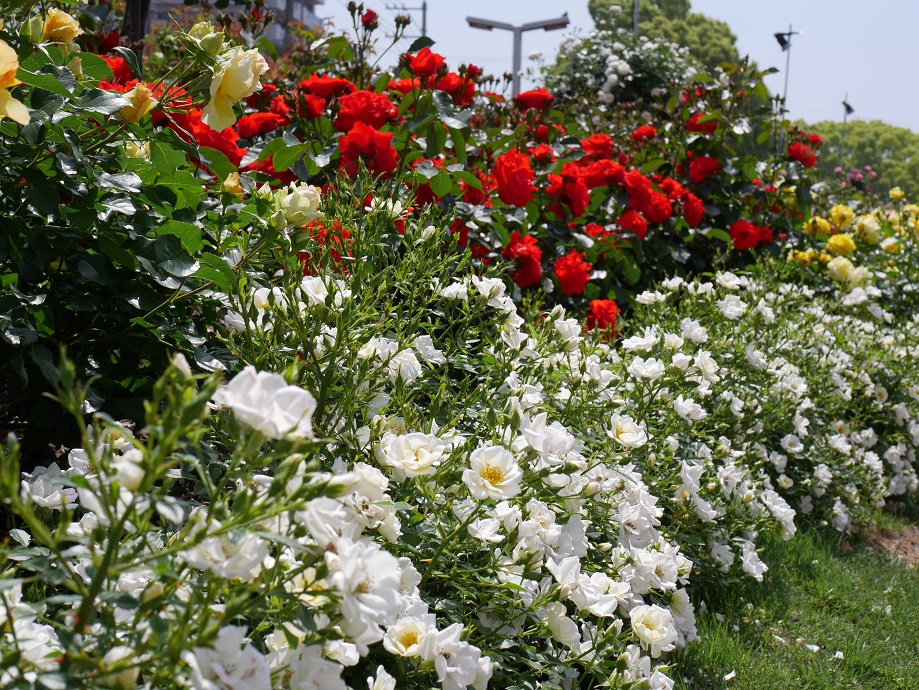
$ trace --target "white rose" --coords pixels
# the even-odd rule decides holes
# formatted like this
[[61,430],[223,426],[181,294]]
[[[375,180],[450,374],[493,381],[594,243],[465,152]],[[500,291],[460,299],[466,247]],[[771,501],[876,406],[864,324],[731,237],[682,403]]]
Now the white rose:
[[275,197],[278,208],[283,214],[289,226],[296,227],[321,217],[323,214],[319,210],[321,198],[319,188],[306,184],[297,184],[291,183],[289,187],[278,190]]
[[643,648],[650,648],[650,653],[653,658],[659,658],[662,652],[672,651],[675,647],[677,632],[673,624],[673,616],[669,610],[656,605],[639,605],[631,610],[630,615],[633,630],[638,637]]
[[411,433],[395,438],[382,453],[385,463],[399,470],[407,477],[415,477],[433,474],[442,460],[447,446],[441,439],[436,436],[422,433]]
[[296,386],[288,385],[281,375],[265,372],[257,372],[254,367],[248,366],[227,385],[220,388],[213,396],[214,402],[232,409],[237,418],[246,425],[259,431],[269,438],[278,439],[287,436],[313,438],[311,419],[316,407],[316,400],[310,393]]
[[498,446],[484,446],[474,450],[470,457],[471,468],[464,471],[462,477],[473,498],[481,500],[489,498],[499,500],[510,498],[518,494],[521,489],[520,483],[523,475],[515,457],[505,448]]

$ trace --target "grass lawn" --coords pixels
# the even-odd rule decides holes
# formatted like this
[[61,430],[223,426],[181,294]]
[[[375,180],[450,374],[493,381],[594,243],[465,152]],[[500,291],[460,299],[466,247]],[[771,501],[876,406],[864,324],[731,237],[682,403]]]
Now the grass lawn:
[[[849,689],[908,690],[919,689],[919,566],[910,567],[882,553],[865,538],[857,536],[844,540],[834,534],[804,531],[788,542],[770,541],[762,557],[770,568],[763,583],[725,590],[707,589],[696,594],[707,603],[707,612],[697,611],[698,632],[703,640],[690,646],[684,659],[672,672],[678,690],[840,690]],[[878,526],[896,532],[916,523],[916,510],[907,518],[878,517]]]

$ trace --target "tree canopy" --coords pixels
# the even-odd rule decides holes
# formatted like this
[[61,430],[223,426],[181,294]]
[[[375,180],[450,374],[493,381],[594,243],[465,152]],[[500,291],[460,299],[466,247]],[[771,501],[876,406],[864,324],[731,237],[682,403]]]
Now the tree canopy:
[[[690,11],[690,0],[639,0],[639,32],[643,35],[661,38],[687,47],[692,55],[711,71],[713,67],[723,62],[737,63],[740,58],[736,45],[736,37],[731,31],[727,23]],[[633,3],[629,0],[589,0],[588,8],[597,25],[631,28]],[[615,11],[614,7],[622,8]]]
[[[871,182],[871,186],[883,193],[886,189],[899,185],[912,198],[919,196],[919,135],[908,129],[894,126],[877,120],[870,121],[852,120],[846,126],[844,170],[868,165],[878,173],[878,178]],[[825,139],[826,145],[818,163],[818,169],[823,177],[832,176],[836,167],[840,165],[840,154],[842,122],[823,121],[812,124],[798,123],[802,128],[818,134]]]

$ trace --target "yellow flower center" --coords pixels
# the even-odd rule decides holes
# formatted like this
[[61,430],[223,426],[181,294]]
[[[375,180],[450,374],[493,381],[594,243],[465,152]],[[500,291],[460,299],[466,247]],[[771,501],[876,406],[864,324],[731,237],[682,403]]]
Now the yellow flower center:
[[481,472],[481,476],[484,481],[494,486],[502,482],[505,477],[504,472],[499,468],[490,465],[486,465]]

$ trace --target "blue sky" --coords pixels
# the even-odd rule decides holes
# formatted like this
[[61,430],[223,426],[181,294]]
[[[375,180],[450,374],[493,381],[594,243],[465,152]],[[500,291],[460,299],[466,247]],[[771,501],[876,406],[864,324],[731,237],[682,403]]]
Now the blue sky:
[[[788,30],[789,23],[805,33],[794,38],[789,77],[788,104],[792,117],[809,121],[842,119],[842,101],[847,93],[855,112],[852,119],[878,119],[919,132],[919,96],[917,74],[919,67],[919,0],[696,0],[692,0],[693,10],[727,22],[735,34],[740,52],[750,54],[761,67],[779,66],[781,72],[767,78],[767,84],[774,93],[783,90],[785,57],[772,34]],[[500,74],[511,69],[512,33],[496,30],[491,32],[469,28],[465,17],[469,15],[517,24],[557,17],[567,11],[571,23],[566,31],[530,31],[523,37],[523,63],[526,68],[529,54],[539,51],[548,62],[553,59],[559,40],[568,31],[589,31],[592,27],[586,0],[567,2],[543,0],[428,0],[428,34],[437,42],[434,49],[446,56],[453,67],[461,62],[479,64],[489,73]],[[391,27],[396,11],[387,9],[387,4],[419,8],[422,0],[365,0],[365,6],[378,12],[385,27]],[[330,17],[338,28],[350,27],[345,0],[327,0],[315,10],[320,17]],[[413,12],[416,30],[420,25],[420,11]],[[407,40],[396,49],[403,50],[409,45]]]

